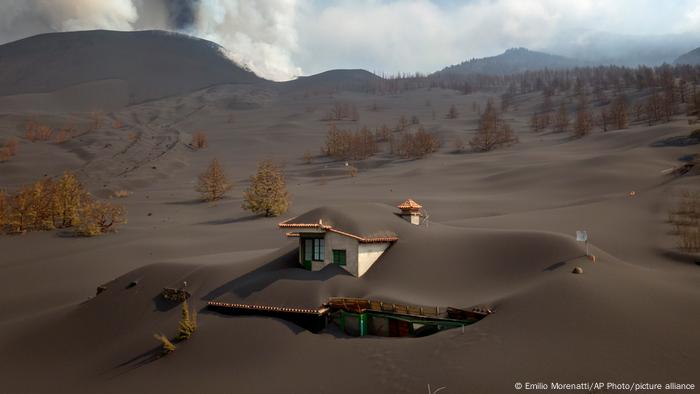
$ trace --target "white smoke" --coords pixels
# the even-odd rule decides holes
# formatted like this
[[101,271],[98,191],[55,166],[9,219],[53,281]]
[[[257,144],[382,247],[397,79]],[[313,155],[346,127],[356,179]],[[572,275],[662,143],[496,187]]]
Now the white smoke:
[[193,27],[193,33],[203,38],[222,44],[230,52],[230,56],[236,61],[247,66],[257,74],[273,80],[285,80],[301,75],[301,69],[293,64],[292,55],[298,48],[296,28],[296,10],[297,4],[295,0],[266,1],[228,0],[201,0]]

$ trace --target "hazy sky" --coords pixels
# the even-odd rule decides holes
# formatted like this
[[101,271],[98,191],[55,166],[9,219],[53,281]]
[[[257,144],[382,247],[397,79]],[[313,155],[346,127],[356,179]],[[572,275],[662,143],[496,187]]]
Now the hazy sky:
[[6,42],[38,33],[102,28],[120,30],[155,29],[178,30],[214,41],[226,47],[233,59],[247,65],[263,77],[279,80],[316,73],[334,68],[362,68],[379,72],[430,72],[470,58],[497,54],[510,47],[518,46],[553,51],[582,43],[601,32],[640,36],[673,34],[700,35],[700,0],[416,0],[261,0],[0,0],[0,42]]

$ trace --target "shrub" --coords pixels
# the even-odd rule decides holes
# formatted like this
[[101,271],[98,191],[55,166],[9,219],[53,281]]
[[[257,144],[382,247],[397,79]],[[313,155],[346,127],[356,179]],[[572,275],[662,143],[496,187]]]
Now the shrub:
[[457,118],[459,114],[455,105],[453,103],[448,110],[446,117],[449,119],[455,119]]
[[72,172],[65,172],[62,177],[55,181],[51,179],[45,179],[23,187],[13,195],[2,194],[0,208],[2,219],[0,223],[0,231],[6,231],[12,233],[23,233],[29,231],[40,231],[61,228],[73,227],[79,235],[97,235],[113,230],[116,225],[126,222],[124,209],[120,206],[93,199],[83,188]]
[[305,151],[305,152],[302,158],[305,164],[311,164],[313,161],[313,157],[309,151]]
[[5,142],[4,147],[7,151],[10,156],[15,156],[17,153],[18,141],[13,137],[11,137]]
[[27,124],[25,130],[25,138],[31,142],[44,141],[48,141],[52,139],[53,134],[53,130],[49,126],[40,124],[34,121],[30,120]]
[[166,355],[176,350],[176,346],[164,335],[162,334],[154,334],[154,338],[160,342],[161,344],[161,349],[162,355]]
[[391,153],[395,154],[403,158],[418,159],[426,157],[432,153],[436,152],[440,146],[440,142],[436,135],[428,132],[422,126],[415,133],[406,132],[402,133],[397,137],[392,136],[392,140],[390,141]]
[[124,198],[128,197],[131,193],[128,190],[122,189],[113,192],[113,196],[117,198]]
[[489,101],[480,119],[477,132],[469,142],[470,146],[477,151],[486,152],[500,146],[512,143],[517,142],[517,138],[514,135],[511,127],[503,120],[498,112],[493,105],[491,101]]
[[403,131],[407,129],[409,124],[407,118],[403,115],[402,114],[397,123],[396,130],[397,131]]
[[383,124],[375,130],[375,141],[378,142],[387,142],[389,139],[391,135],[391,131],[389,127],[384,124]]
[[217,159],[213,159],[207,170],[199,176],[199,182],[196,190],[201,193],[202,199],[205,201],[215,201],[223,198],[228,191],[232,189],[232,185],[228,180],[225,175],[222,168]]
[[180,318],[178,333],[176,339],[179,341],[181,341],[189,339],[197,329],[196,316],[196,312],[193,310],[191,314],[186,300],[182,302],[181,311],[181,320]]
[[71,130],[69,129],[65,129],[66,128],[59,130],[59,131],[54,137],[54,142],[59,143],[57,144],[63,143],[70,139],[72,135]]
[[244,201],[242,207],[257,214],[262,214],[265,216],[277,216],[287,211],[289,204],[289,196],[286,188],[285,179],[281,169],[268,160],[258,163],[257,173],[251,177],[249,186],[244,193]]
[[4,232],[6,227],[8,223],[8,219],[9,214],[8,209],[8,199],[6,193],[2,190],[0,190],[0,235]]
[[197,150],[205,148],[208,146],[208,141],[207,136],[204,132],[200,131],[196,131],[192,136],[192,139],[190,145],[192,147]]
[[11,155],[9,150],[5,147],[1,148],[0,149],[0,163],[9,161],[11,159],[12,155]]
[[700,250],[700,192],[692,192],[684,189],[680,194],[676,207],[669,212],[669,220],[674,227],[674,233],[678,238],[678,244],[681,249],[691,252]]
[[344,130],[338,129],[335,124],[331,124],[327,133],[325,146],[322,149],[324,154],[338,160],[363,160],[376,154],[378,150],[376,142],[375,135],[370,132],[368,128],[364,127],[356,131]]
[[76,233],[83,236],[97,236],[114,230],[115,225],[125,223],[125,209],[121,206],[106,202],[89,199],[79,208],[78,223],[76,229]]
[[327,121],[337,121],[344,120],[359,121],[359,113],[356,106],[352,104],[344,102],[335,102],[322,119],[322,120]]

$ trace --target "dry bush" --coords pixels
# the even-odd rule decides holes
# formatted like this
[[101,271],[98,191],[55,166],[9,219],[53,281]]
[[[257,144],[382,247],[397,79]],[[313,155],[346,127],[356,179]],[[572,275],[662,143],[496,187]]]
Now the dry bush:
[[210,202],[222,199],[228,191],[232,189],[232,186],[226,177],[224,172],[220,164],[217,159],[213,159],[206,171],[200,175],[196,190],[201,193],[202,199]]
[[335,124],[331,124],[327,133],[325,145],[321,150],[324,154],[337,160],[363,160],[372,156],[378,152],[375,136],[366,126],[356,131],[338,129]]
[[96,235],[112,230],[114,226],[125,222],[124,211],[122,207],[94,200],[82,187],[73,173],[67,172],[57,180],[45,179],[24,187],[12,195],[3,197],[3,208],[4,216],[2,228],[11,233],[23,233],[29,231],[41,231],[72,227],[81,235]]
[[0,149],[0,163],[6,162],[10,160],[12,156],[9,150],[5,147],[1,148]]
[[500,114],[490,100],[480,118],[477,132],[468,144],[476,151],[484,152],[492,150],[498,147],[514,143],[518,141],[514,135],[512,129],[508,123],[503,120]]
[[446,113],[446,118],[451,119],[456,119],[459,115],[458,111],[455,105],[453,103],[448,110],[447,115]]
[[414,133],[408,132],[404,132],[397,136],[392,136],[392,140],[390,141],[391,153],[395,154],[402,158],[413,159],[419,159],[424,158],[437,151],[440,146],[440,141],[434,133],[429,133],[422,126]]
[[680,231],[679,236],[679,246],[683,249],[689,251],[700,251],[700,229],[697,225],[693,227],[685,227]]
[[27,122],[25,130],[25,138],[31,142],[44,141],[48,141],[52,139],[53,134],[53,130],[47,125],[43,125],[36,122],[32,120]]
[[113,196],[116,198],[124,198],[128,197],[131,193],[127,190],[124,189],[120,189],[113,192]]
[[77,234],[83,236],[95,236],[114,231],[115,225],[121,224],[126,222],[124,207],[107,202],[95,200],[91,198],[82,204],[78,212],[78,223],[76,229]]
[[161,344],[161,349],[162,355],[166,355],[176,350],[176,346],[163,334],[154,334],[154,338],[160,342]]
[[9,203],[8,198],[6,194],[3,190],[0,190],[0,234],[4,233],[9,220]]
[[395,131],[399,132],[403,131],[407,129],[409,124],[407,118],[403,115],[402,114],[398,121],[396,126]]
[[348,168],[348,170],[350,177],[356,177],[358,174],[358,168],[352,165],[349,165]]
[[275,165],[270,160],[266,160],[259,163],[257,171],[255,175],[251,177],[249,186],[244,193],[244,201],[242,205],[243,209],[266,216],[278,216],[287,211],[290,203],[290,198],[286,188],[285,178],[281,168]]
[[345,102],[335,102],[322,119],[322,120],[327,121],[337,121],[344,120],[359,121],[359,113],[356,106],[352,104]]
[[674,227],[674,232],[678,237],[678,244],[683,249],[691,252],[700,250],[700,192],[692,192],[688,190],[683,190],[678,197],[677,206],[669,211],[669,220]]
[[124,127],[124,125],[122,121],[118,119],[115,119],[113,122],[113,128],[118,129],[120,129]]
[[66,142],[68,140],[72,137],[72,130],[64,128],[60,129],[58,133],[54,136],[54,142],[59,144],[62,143]]
[[16,138],[12,137],[11,137],[5,142],[4,147],[8,152],[10,156],[15,156],[17,153],[18,146],[18,142]]
[[375,138],[376,142],[387,142],[389,139],[391,135],[391,131],[389,127],[384,124],[383,124],[375,130]]
[[139,136],[138,134],[134,132],[130,132],[127,136],[127,137],[129,141],[134,142],[137,140],[138,140]]
[[192,139],[190,145],[192,147],[197,150],[205,148],[208,146],[208,141],[207,136],[204,132],[200,131],[196,131],[192,136]]
[[302,158],[305,164],[311,164],[313,161],[313,157],[309,151],[305,151],[305,152]]
[[530,119],[530,123],[529,125],[532,132],[541,132],[545,130],[549,127],[550,123],[550,117],[549,113],[537,113],[532,115]]
[[90,127],[90,131],[94,131],[100,128],[103,122],[104,115],[102,111],[92,111],[89,116],[90,122],[91,120]]

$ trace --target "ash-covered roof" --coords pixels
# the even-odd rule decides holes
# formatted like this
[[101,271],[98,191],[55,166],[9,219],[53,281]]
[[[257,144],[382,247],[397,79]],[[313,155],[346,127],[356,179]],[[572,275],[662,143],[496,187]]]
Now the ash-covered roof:
[[[396,225],[397,218],[392,209],[386,205],[376,204],[348,204],[340,206],[325,206],[314,209],[298,216],[279,223],[279,227],[291,229],[315,228],[334,232],[354,238],[361,242],[392,242],[398,240],[398,235],[393,229]],[[288,236],[297,236],[297,232],[290,232]]]

